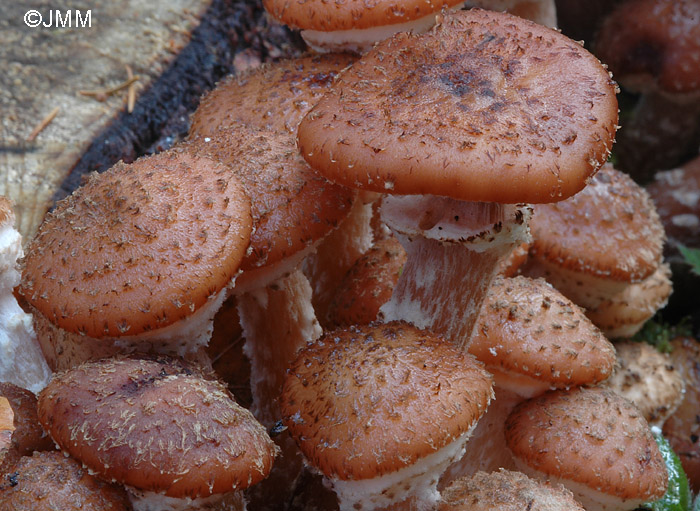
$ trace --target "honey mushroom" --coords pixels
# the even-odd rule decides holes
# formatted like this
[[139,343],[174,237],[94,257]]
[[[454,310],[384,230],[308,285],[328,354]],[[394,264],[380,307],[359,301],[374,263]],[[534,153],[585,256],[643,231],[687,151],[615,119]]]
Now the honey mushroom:
[[698,413],[700,406],[700,344],[696,339],[689,337],[678,337],[671,342],[673,349],[670,354],[674,367],[681,373],[686,384],[683,399],[676,409],[664,423],[662,433],[668,440],[672,448],[676,452],[687,475],[691,489],[695,492],[700,491],[700,417]]
[[[309,56],[285,60],[260,67],[249,72],[230,76],[217,85],[215,89],[204,97],[192,117],[189,137],[214,137],[219,130],[242,124],[268,131],[277,131],[294,135],[300,121],[332,84],[337,75],[345,68],[353,63],[357,57],[346,53]],[[312,302],[316,316],[322,326],[326,325],[327,308],[333,290],[349,267],[368,249],[372,242],[370,222],[373,213],[372,202],[376,199],[370,194],[364,194],[353,201],[352,207],[336,228],[315,245],[314,251],[307,255],[302,268],[312,287]]]
[[[243,350],[250,361],[251,412],[265,427],[270,428],[280,419],[278,399],[287,368],[299,348],[322,335],[312,304],[312,289],[301,269],[302,262],[322,239],[338,227],[350,212],[355,192],[328,181],[311,170],[299,154],[291,135],[232,122],[211,136],[192,136],[177,149],[223,162],[242,182],[245,192],[250,198],[254,230],[249,250],[241,264],[242,273],[237,279],[232,291],[245,342]],[[277,505],[285,499],[302,467],[301,457],[294,444],[287,436],[276,437],[283,452],[270,477],[258,488],[250,491],[260,492],[262,499],[274,499]]]
[[684,398],[686,384],[682,373],[675,365],[671,357],[646,343],[626,340],[615,343],[618,359],[618,364],[611,377],[602,384],[624,397],[636,405],[643,416],[651,426],[662,427],[666,419],[676,411]]
[[121,357],[84,363],[56,375],[39,396],[39,419],[61,450],[78,460],[100,479],[126,485],[135,510],[186,509],[246,509],[241,491],[259,482],[269,474],[278,449],[249,411],[236,404],[222,384],[201,374],[198,367],[180,360],[164,356],[152,357]]
[[37,408],[37,398],[31,391],[7,382],[0,382],[0,477],[14,471],[14,466],[22,456],[30,455],[35,451],[54,450],[54,445],[39,423]]
[[16,511],[132,511],[133,509],[126,492],[122,487],[99,480],[95,477],[75,459],[68,457],[57,451],[36,452],[31,456],[23,456],[18,462],[12,474],[0,474],[0,506],[4,509]]
[[358,259],[347,272],[335,290],[328,306],[328,323],[335,327],[367,324],[376,320],[381,306],[389,300],[406,260],[406,253],[400,243],[393,236],[378,241],[362,256]]
[[647,423],[633,404],[610,390],[593,387],[567,391],[555,390],[517,405],[507,418],[505,429],[507,446],[513,453],[517,469],[530,476],[561,484],[571,490],[587,511],[632,510],[645,502],[659,499],[664,495],[668,482],[668,476],[662,456]]
[[530,226],[533,238],[527,263],[522,270],[525,275],[544,278],[575,303],[585,309],[588,316],[609,338],[630,337],[659,309],[665,305],[672,289],[669,266],[663,262],[664,229],[649,195],[626,174],[608,164],[601,169],[581,192],[562,202],[536,205]]
[[561,485],[556,486],[540,482],[521,473],[507,470],[502,470],[489,473],[479,472],[468,478],[462,478],[455,481],[441,493],[442,499],[436,511],[521,511],[526,509],[532,511],[585,511],[583,507],[573,498],[573,494]]
[[646,189],[654,203],[667,237],[667,247],[672,256],[678,249],[679,245],[694,247],[700,246],[700,155],[677,168],[655,172],[654,181],[647,185]]
[[[395,207],[392,211],[392,206],[389,199],[389,202],[388,200],[389,206],[387,207],[387,211],[390,211],[389,215],[390,215],[394,212],[400,210],[398,209],[403,209],[403,205],[399,205],[399,207]],[[447,208],[445,208],[442,212],[448,215],[454,210],[450,209],[452,206],[452,204],[449,204]],[[245,280],[241,279],[238,280],[241,284],[240,289],[246,290],[246,285],[247,285]],[[214,138],[219,135],[216,134],[212,134],[214,135],[207,135],[207,138]],[[490,216],[491,220],[490,219],[489,223],[497,224]],[[264,280],[268,277],[270,276],[268,275],[274,272],[269,272],[266,276],[265,274],[265,279],[262,280]],[[457,85],[467,87],[467,85],[463,84],[459,84]],[[413,236],[413,232],[409,232],[409,236]],[[444,226],[446,224],[440,224],[440,226]],[[378,152],[381,152],[385,149],[382,149]],[[395,204],[394,202],[394,206],[397,206],[396,202]],[[261,323],[264,322],[261,318]],[[266,272],[259,272],[262,273],[268,273]],[[269,322],[269,318],[268,316],[268,320]],[[262,316],[259,317],[262,318]],[[138,345],[141,346],[141,344]],[[614,128],[613,131],[614,133]],[[199,153],[202,154],[204,153]],[[428,219],[431,220],[433,219]],[[254,269],[253,272],[255,271]],[[58,354],[57,357],[58,359]]]
[[310,465],[323,474],[326,482],[337,493],[340,511],[367,509],[429,509],[438,502],[437,483],[443,469],[461,454],[465,443],[492,397],[492,379],[472,357],[458,350],[434,334],[419,330],[406,322],[373,323],[373,324],[328,332],[320,339],[301,350],[292,365],[284,385],[281,401],[285,424]]
[[53,369],[65,369],[83,361],[129,351],[158,351],[196,357],[211,335],[212,319],[237,274],[248,249],[252,227],[249,201],[240,182],[223,164],[176,150],[140,159],[129,165],[120,163],[104,173],[96,174],[48,214],[28,248],[19,291],[29,303],[44,354]]
[[623,88],[641,96],[632,110],[626,117],[623,128],[619,134],[616,152],[621,166],[641,183],[647,183],[656,169],[676,166],[690,155],[697,155],[700,138],[700,72],[698,66],[700,55],[700,4],[695,0],[628,0],[620,3],[603,21],[595,37],[594,44],[595,52],[609,67]]
[[447,469],[440,482],[441,488],[458,478],[472,475],[480,470],[490,472],[500,468],[514,469],[515,465],[511,454],[505,446],[504,424],[507,416],[518,403],[552,389],[568,389],[586,385],[598,385],[610,376],[616,363],[615,348],[586,317],[582,310],[541,279],[534,280],[520,276],[512,278],[496,278],[490,287],[479,314],[468,352],[485,365],[485,369],[494,376],[495,399],[475,429],[462,458]]
[[381,310],[385,320],[402,319],[439,333],[457,344],[467,345],[480,303],[500,259],[527,238],[527,208],[510,206],[506,203],[560,201],[580,190],[608,156],[617,124],[615,85],[598,61],[578,44],[559,33],[511,15],[474,9],[445,15],[431,31],[423,35],[399,34],[378,44],[342,74],[330,90],[300,123],[297,133],[299,150],[312,167],[331,180],[357,188],[392,194],[383,199],[382,217],[405,247],[409,257],[391,299]]

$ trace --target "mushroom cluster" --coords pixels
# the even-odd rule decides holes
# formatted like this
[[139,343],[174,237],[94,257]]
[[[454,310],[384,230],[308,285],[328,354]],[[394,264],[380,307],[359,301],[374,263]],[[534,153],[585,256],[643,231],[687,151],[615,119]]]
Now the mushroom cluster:
[[[0,509],[56,508],[66,495],[77,495],[85,509],[319,510],[549,509],[626,510],[664,497],[670,478],[649,424],[662,428],[679,445],[687,446],[688,427],[698,440],[694,369],[629,339],[668,299],[671,291],[670,268],[663,260],[664,225],[652,201],[669,190],[647,191],[608,162],[618,127],[617,83],[597,57],[556,29],[555,2],[430,0],[351,2],[263,0],[272,18],[300,30],[310,48],[327,52],[265,65],[225,79],[201,101],[187,138],[165,151],[95,174],[47,215],[23,257],[21,282],[13,272],[18,250],[7,250],[0,283],[9,293],[17,285],[28,340],[26,352],[34,365],[27,369],[20,350],[0,361],[1,381],[7,364],[27,375],[14,381],[40,391],[39,396],[0,383]],[[1,240],[16,248],[10,209],[0,216]],[[30,354],[40,345],[44,357]]]

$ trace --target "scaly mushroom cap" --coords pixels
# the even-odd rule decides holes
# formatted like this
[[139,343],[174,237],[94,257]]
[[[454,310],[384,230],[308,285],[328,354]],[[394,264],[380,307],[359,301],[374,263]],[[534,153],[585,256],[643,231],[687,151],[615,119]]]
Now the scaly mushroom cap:
[[331,301],[327,318],[329,323],[336,326],[345,326],[367,324],[376,320],[380,307],[389,300],[406,260],[406,252],[394,236],[379,241],[354,263],[338,286]]
[[224,385],[198,374],[195,368],[175,359],[163,357],[150,359],[129,358],[107,359],[87,363],[57,375],[39,396],[39,418],[55,442],[65,451],[106,480],[114,480],[141,490],[164,493],[168,496],[197,498],[246,488],[265,478],[270,471],[277,449],[263,428],[249,412],[236,404]]
[[299,155],[293,138],[288,134],[252,128],[240,123],[235,123],[210,137],[195,136],[182,146],[184,150],[216,159],[226,164],[243,184],[246,192],[251,198],[251,211],[255,230],[251,237],[251,251],[244,259],[241,268],[244,272],[257,267],[270,266],[301,251],[330,232],[348,213],[355,195],[353,191],[331,183],[311,170]]
[[577,43],[555,31],[507,14],[474,9],[445,15],[441,23],[428,33],[420,36],[402,32],[376,46],[337,79],[330,92],[304,117],[298,128],[298,145],[305,160],[332,181],[355,187],[397,194],[434,194],[465,200],[509,203],[558,201],[575,194],[604,162],[611,148],[617,124],[616,86],[597,59]]
[[0,480],[0,502],[3,510],[23,511],[131,511],[132,507],[126,492],[122,487],[105,483],[95,478],[73,458],[67,457],[57,451],[50,452],[37,452],[32,456],[22,457],[11,474],[4,474]]
[[700,91],[700,70],[697,65],[700,58],[700,4],[695,0],[629,0],[619,5],[606,19],[596,37],[595,43],[596,53],[603,62],[607,63],[618,80],[627,87],[638,91],[647,92],[656,89],[672,93],[691,93]]
[[54,448],[52,441],[43,430],[39,422],[37,412],[37,398],[31,391],[6,382],[0,382],[0,474],[21,456],[29,455],[36,450],[50,450]]
[[692,247],[700,246],[700,157],[696,157],[679,168],[658,172],[654,175],[654,181],[645,187],[655,205],[669,241],[675,245],[681,244]]
[[683,400],[676,410],[665,422],[663,428],[663,433],[680,459],[683,467],[688,477],[690,485],[694,492],[700,491],[700,416],[698,412],[700,408],[700,344],[696,339],[681,337],[673,340],[671,356],[674,365],[681,373],[686,383]]
[[664,230],[653,203],[644,189],[638,185],[626,174],[615,169],[610,165],[605,165],[582,191],[567,200],[554,204],[536,204],[530,227],[533,238],[530,250],[532,258],[569,270],[617,281],[640,282],[657,271],[662,258]]
[[225,165],[176,150],[140,159],[129,165],[119,163],[105,173],[92,175],[87,183],[57,205],[41,225],[36,237],[29,245],[20,291],[31,305],[53,323],[68,331],[93,337],[134,335],[161,328],[187,317],[207,303],[208,299],[227,286],[236,274],[248,247],[252,226],[249,201],[241,184]]
[[619,364],[604,385],[631,401],[638,407],[644,417],[650,424],[661,426],[664,422],[677,408],[683,399],[685,390],[685,384],[682,374],[674,364],[668,354],[661,353],[649,344],[627,340],[615,343]]
[[205,96],[192,117],[190,135],[212,136],[222,127],[229,126],[233,123],[241,122],[267,130],[295,133],[299,122],[329,88],[340,71],[354,62],[358,58],[346,53],[333,53],[286,60],[270,64],[266,64],[249,72],[229,76],[217,85],[215,89]]
[[633,404],[609,390],[598,388],[578,388],[571,391],[551,391],[518,405],[507,419],[505,426],[506,443],[525,472],[533,472],[560,482],[571,489],[580,501],[588,508],[578,488],[586,487],[592,494],[597,492],[628,502],[630,510],[642,502],[660,498],[666,491],[668,477],[663,459],[647,423]]
[[465,0],[380,0],[369,2],[358,0],[352,0],[341,2],[329,2],[325,0],[309,0],[302,2],[286,0],[263,0],[263,4],[268,13],[277,20],[293,28],[321,31],[325,32],[341,30],[364,29],[373,27],[403,23],[418,19],[433,13],[437,13],[444,7],[450,7],[460,3]]
[[0,475],[4,474],[7,466],[14,463],[17,455],[13,451],[13,437],[15,430],[14,421],[15,413],[11,404],[6,397],[0,395]]
[[572,493],[562,486],[550,485],[528,477],[521,473],[502,469],[493,473],[478,472],[470,478],[461,478],[454,481],[441,492],[443,501],[437,511],[564,511],[585,511],[581,505],[574,500]]
[[505,277],[513,277],[517,275],[522,265],[527,261],[530,243],[528,240],[527,242],[523,242],[514,248],[508,256],[500,261],[497,273]]
[[610,376],[616,361],[615,348],[590,321],[581,309],[543,280],[523,277],[497,278],[491,285],[481,309],[468,351],[486,365],[487,370],[496,376],[496,385],[501,384],[521,395],[529,397],[550,388],[563,388],[598,383]]
[[492,396],[491,378],[471,356],[458,351],[439,337],[405,323],[393,322],[384,324],[379,323],[330,332],[300,351],[288,374],[281,397],[281,407],[285,424],[308,460],[325,475],[342,480],[372,479],[408,466],[437,451],[468,431],[485,411]]

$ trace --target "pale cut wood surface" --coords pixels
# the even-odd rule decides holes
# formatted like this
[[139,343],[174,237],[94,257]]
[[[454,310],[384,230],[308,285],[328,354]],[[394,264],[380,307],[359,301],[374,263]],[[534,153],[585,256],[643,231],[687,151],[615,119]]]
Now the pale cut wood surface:
[[[15,202],[16,226],[26,241],[32,236],[51,203],[52,196],[93,139],[126,107],[126,89],[102,102],[79,94],[80,90],[107,89],[127,80],[127,64],[138,77],[137,90],[143,91],[157,78],[186,44],[211,0],[177,0],[144,2],[133,0],[78,2],[63,0],[19,2],[0,0],[0,171],[0,195],[6,195]],[[38,10],[48,25],[50,11],[73,11],[73,26],[69,28],[43,27],[29,28],[22,19],[29,9]],[[60,110],[51,123],[31,142],[26,141],[33,129],[56,107]],[[80,10],[84,18],[88,9],[91,9],[91,27],[75,27],[75,10]]]

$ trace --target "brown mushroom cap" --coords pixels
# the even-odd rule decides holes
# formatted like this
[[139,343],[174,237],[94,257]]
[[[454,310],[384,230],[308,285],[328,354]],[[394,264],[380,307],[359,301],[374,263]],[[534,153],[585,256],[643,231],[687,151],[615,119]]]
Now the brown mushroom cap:
[[[528,395],[529,388],[534,387],[540,391],[550,388],[565,388],[587,384],[596,384],[609,377],[616,362],[614,347],[586,317],[583,311],[542,279],[535,280],[524,277],[498,278],[491,284],[477,321],[468,351],[486,365],[487,370],[496,375],[496,382],[513,379],[517,382],[512,390],[520,394]],[[526,378],[530,385],[524,385]]]
[[406,260],[406,252],[395,237],[390,237],[379,241],[354,263],[342,280],[335,291],[328,310],[328,321],[331,325],[344,326],[366,324],[376,320],[381,306],[389,300]]
[[550,485],[528,477],[522,473],[500,469],[502,470],[490,473],[480,472],[469,478],[463,478],[455,480],[441,493],[443,501],[439,507],[439,511],[562,511],[584,511],[583,507],[575,501],[571,492],[561,486]]
[[531,259],[540,260],[570,270],[617,281],[639,282],[653,274],[658,268],[662,258],[664,230],[653,203],[644,189],[638,185],[626,174],[615,169],[610,165],[605,165],[582,191],[567,200],[554,204],[536,204],[530,227],[533,238],[530,250]]
[[246,488],[266,477],[271,468],[277,449],[263,428],[248,411],[237,405],[223,385],[198,374],[195,368],[175,359],[163,357],[150,359],[127,358],[109,359],[87,363],[57,375],[39,396],[39,418],[54,440],[60,447],[103,478],[117,481],[141,490],[164,493],[168,496],[197,498]]
[[664,422],[677,408],[683,399],[685,391],[685,385],[683,375],[673,363],[668,354],[661,353],[648,343],[625,340],[615,343],[618,359],[618,364],[611,377],[603,384],[637,405],[644,418],[651,424],[661,426]]
[[[3,473],[3,469],[22,456],[29,455],[34,451],[55,449],[53,443],[43,430],[39,422],[37,412],[37,398],[31,391],[6,382],[0,382],[0,451],[3,451],[3,440],[7,440],[5,458],[0,453],[0,474]],[[7,417],[7,413],[11,414],[9,423],[3,423],[3,417]],[[10,434],[3,434],[6,430]]]
[[257,267],[270,266],[294,255],[329,233],[348,213],[355,195],[353,191],[331,183],[311,170],[299,155],[293,138],[289,134],[255,129],[240,123],[235,123],[210,137],[195,136],[182,146],[184,150],[216,159],[226,164],[241,181],[247,193],[251,198],[251,212],[255,229],[251,237],[251,252],[244,258],[241,268],[244,272]]
[[23,511],[131,511],[132,507],[126,492],[122,487],[105,483],[94,477],[73,458],[67,457],[57,451],[50,452],[37,452],[31,457],[22,457],[11,474],[4,474],[0,480],[0,506],[4,510]]
[[330,87],[339,72],[357,59],[348,53],[333,53],[286,60],[256,68],[249,72],[229,76],[218,84],[216,88],[204,97],[192,117],[190,135],[213,136],[219,128],[242,122],[257,127],[275,131],[294,133],[300,121]]
[[681,372],[686,383],[684,397],[677,409],[666,421],[663,426],[663,433],[677,454],[686,473],[692,490],[697,493],[700,489],[700,416],[698,412],[700,408],[700,343],[692,338],[681,337],[672,341],[673,350],[671,356],[675,368]]
[[606,19],[598,33],[595,42],[596,53],[603,62],[607,63],[618,80],[627,87],[646,92],[656,89],[672,93],[687,93],[700,91],[700,69],[698,65],[700,58],[700,5],[696,0],[629,0],[620,4]]
[[471,356],[458,351],[439,337],[405,323],[393,322],[385,324],[374,324],[330,332],[300,351],[288,374],[281,398],[281,407],[285,424],[308,460],[325,475],[342,480],[370,479],[399,470],[440,449],[468,431],[485,411],[492,396],[491,378]]
[[326,32],[340,30],[362,29],[393,24],[403,23],[424,17],[432,13],[438,13],[442,8],[457,5],[465,0],[379,0],[368,2],[353,0],[341,2],[329,2],[325,0],[309,0],[302,2],[283,0],[263,0],[263,5],[270,15],[277,20],[294,28],[315,30]]
[[571,482],[620,499],[638,502],[658,499],[665,493],[668,480],[665,464],[647,423],[633,404],[610,390],[592,387],[565,391],[552,391],[517,405],[505,423],[506,442],[516,459],[526,468],[556,479],[569,487],[581,499],[581,494],[566,483]]
[[337,79],[330,92],[305,116],[298,128],[299,150],[310,165],[333,181],[353,187],[398,194],[434,194],[465,200],[503,202],[550,202],[563,199],[577,192],[607,158],[617,126],[616,86],[598,60],[578,44],[555,31],[507,14],[475,9],[449,14],[429,33],[417,36],[403,32],[377,45]]
[[237,178],[223,165],[206,158],[192,156],[180,151],[170,151],[141,159],[129,165],[119,163],[103,174],[93,174],[87,183],[58,205],[46,218],[28,249],[20,291],[28,302],[51,321],[67,331],[94,337],[134,335],[167,326],[190,315],[208,302],[209,298],[227,286],[236,274],[248,247],[251,231],[250,202]]
[[650,183],[646,188],[655,205],[669,241],[675,245],[682,244],[688,246],[700,246],[700,157],[697,157],[678,168],[656,173],[654,182]]

